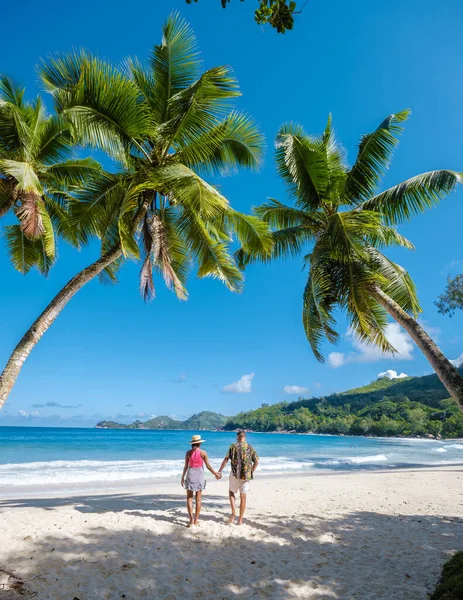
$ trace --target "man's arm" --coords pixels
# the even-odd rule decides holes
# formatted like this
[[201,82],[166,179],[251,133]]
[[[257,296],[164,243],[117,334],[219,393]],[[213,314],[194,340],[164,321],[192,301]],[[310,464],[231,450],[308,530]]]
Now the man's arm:
[[259,458],[255,450],[253,448],[252,461],[253,463],[252,470],[253,475],[258,466],[259,462]]
[[220,476],[223,470],[227,464],[229,459],[229,458],[228,454],[223,460],[221,465],[218,471],[219,475],[220,473]]

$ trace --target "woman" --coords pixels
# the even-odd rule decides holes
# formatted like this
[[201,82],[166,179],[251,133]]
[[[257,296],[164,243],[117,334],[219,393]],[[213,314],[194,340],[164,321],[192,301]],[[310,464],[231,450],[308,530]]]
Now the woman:
[[[200,445],[205,442],[200,435],[193,435],[189,443],[192,445],[192,449],[186,452],[184,468],[181,481],[182,487],[185,487],[187,494],[187,507],[190,520],[186,527],[197,526],[201,509],[201,502],[202,492],[206,486],[204,471],[204,465],[219,480],[222,475],[215,471],[210,464],[208,458],[207,453],[201,449]],[[196,506],[194,517],[193,514],[193,493],[195,493]]]

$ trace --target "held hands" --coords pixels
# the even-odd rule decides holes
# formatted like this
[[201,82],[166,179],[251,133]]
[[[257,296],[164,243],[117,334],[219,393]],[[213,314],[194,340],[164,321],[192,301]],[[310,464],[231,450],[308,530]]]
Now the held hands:
[[222,477],[222,473],[220,472],[216,472],[215,475],[216,480],[220,480]]

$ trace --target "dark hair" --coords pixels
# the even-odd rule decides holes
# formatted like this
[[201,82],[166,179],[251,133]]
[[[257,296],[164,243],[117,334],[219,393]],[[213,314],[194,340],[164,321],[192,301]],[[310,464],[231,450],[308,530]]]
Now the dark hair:
[[195,443],[191,444],[192,448],[195,449],[200,447],[200,443]]
[[246,431],[241,429],[237,431],[237,437],[245,437],[246,435]]

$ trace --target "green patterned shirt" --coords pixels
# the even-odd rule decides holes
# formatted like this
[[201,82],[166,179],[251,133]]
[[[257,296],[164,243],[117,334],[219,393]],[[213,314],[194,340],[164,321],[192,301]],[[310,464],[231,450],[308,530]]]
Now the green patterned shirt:
[[248,481],[253,479],[253,475],[252,468],[254,463],[258,460],[258,456],[254,448],[246,442],[236,442],[230,446],[229,450],[227,455],[231,462],[231,470],[234,477],[238,479]]

